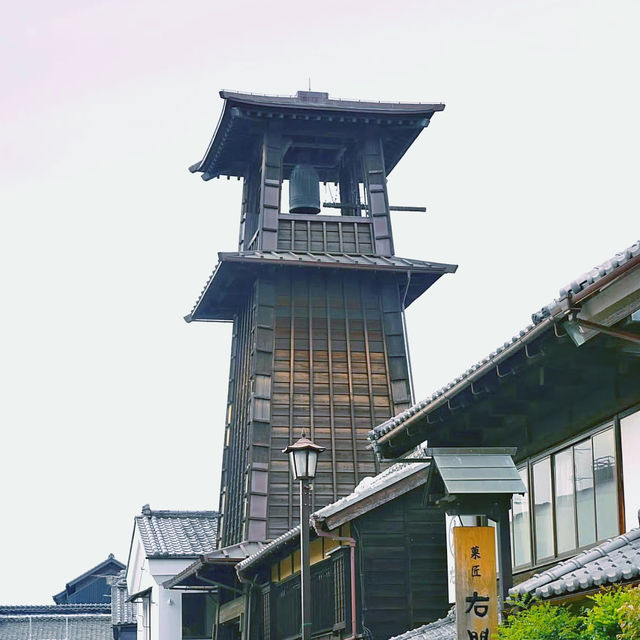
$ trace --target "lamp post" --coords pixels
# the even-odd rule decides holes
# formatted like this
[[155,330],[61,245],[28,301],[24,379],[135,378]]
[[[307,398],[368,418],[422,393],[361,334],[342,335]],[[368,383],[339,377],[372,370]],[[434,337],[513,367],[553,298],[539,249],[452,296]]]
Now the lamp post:
[[300,482],[300,534],[301,556],[301,636],[302,640],[310,640],[311,636],[310,568],[309,543],[309,526],[311,502],[311,492],[310,483],[315,478],[318,456],[325,448],[314,443],[306,437],[303,430],[302,436],[297,442],[285,448],[283,452],[289,454],[290,466],[295,479]]

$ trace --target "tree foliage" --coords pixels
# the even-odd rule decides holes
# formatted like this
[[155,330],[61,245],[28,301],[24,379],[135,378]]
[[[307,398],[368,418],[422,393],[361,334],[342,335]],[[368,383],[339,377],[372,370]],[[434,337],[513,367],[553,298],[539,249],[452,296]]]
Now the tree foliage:
[[640,640],[640,588],[635,588],[627,591],[626,597],[618,610],[618,620],[621,630],[617,640]]
[[547,602],[540,602],[533,598],[510,601],[515,611],[501,624],[496,640],[640,640],[640,587],[616,587],[606,589],[590,597],[592,605],[576,612],[565,606],[554,606]]
[[499,629],[498,640],[578,640],[582,639],[583,620],[573,614],[566,608],[562,606],[553,606],[548,603],[537,603],[523,609],[507,618]]

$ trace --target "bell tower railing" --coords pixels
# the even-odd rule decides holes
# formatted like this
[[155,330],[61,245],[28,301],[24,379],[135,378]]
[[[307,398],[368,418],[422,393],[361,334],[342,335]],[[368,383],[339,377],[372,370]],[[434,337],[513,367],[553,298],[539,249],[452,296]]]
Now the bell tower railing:
[[330,253],[367,254],[375,254],[372,219],[364,217],[344,216],[324,216],[312,214],[280,214],[278,220],[277,250]]

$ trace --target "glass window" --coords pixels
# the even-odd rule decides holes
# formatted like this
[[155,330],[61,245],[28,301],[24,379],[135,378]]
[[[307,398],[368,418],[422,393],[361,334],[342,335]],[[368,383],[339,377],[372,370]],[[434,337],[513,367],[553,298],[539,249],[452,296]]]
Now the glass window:
[[638,513],[640,509],[640,466],[637,459],[640,451],[640,410],[620,420],[621,441],[622,449],[622,463],[624,490],[625,518],[625,531],[638,527]]
[[[613,425],[575,444],[530,464],[529,471],[532,485],[528,496],[514,496],[510,515],[513,565],[519,567],[531,563],[531,538],[533,538],[534,563],[541,563],[552,558],[618,535],[619,531],[619,510],[616,447],[616,435]],[[632,462],[625,471],[625,498],[629,493],[628,504],[632,504],[627,521],[628,529],[636,527],[636,510],[640,503],[640,467]],[[633,460],[632,455],[640,449],[640,411],[621,420],[623,451]],[[518,471],[527,487],[527,467]]]
[[594,501],[593,462],[591,439],[574,446],[575,483],[576,487],[576,504],[578,532],[578,545],[582,546],[594,543],[596,539]]
[[576,541],[574,499],[574,474],[573,451],[569,449],[554,455],[555,508],[556,539],[557,545],[557,553],[560,554],[576,548]]
[[534,513],[536,556],[537,561],[554,555],[553,534],[553,519],[551,495],[551,471],[550,458],[546,458],[533,465]]
[[530,538],[530,516],[529,505],[527,467],[518,471],[528,493],[524,495],[515,494],[513,497],[512,508],[512,518],[513,560],[514,566],[529,564],[531,561]]
[[618,535],[619,531],[617,488],[617,471],[615,453],[615,438],[613,428],[593,436],[593,463],[595,486],[596,525],[598,539],[601,540]]

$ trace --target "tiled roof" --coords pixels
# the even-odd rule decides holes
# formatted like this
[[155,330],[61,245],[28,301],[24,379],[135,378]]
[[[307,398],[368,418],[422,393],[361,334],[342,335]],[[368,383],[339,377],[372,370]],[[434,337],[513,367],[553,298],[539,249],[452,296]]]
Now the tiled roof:
[[101,613],[106,614],[110,614],[111,606],[109,603],[83,603],[79,604],[65,604],[43,605],[0,605],[0,616],[13,615],[64,615]]
[[[240,576],[245,570],[256,562],[265,557],[274,553],[291,541],[300,536],[300,525],[298,525],[276,538],[259,550],[247,558],[236,565],[236,570]],[[309,526],[312,526],[310,521]]]
[[201,293],[190,314],[185,317],[185,321],[233,318],[233,307],[237,302],[237,287],[222,286],[231,264],[236,264],[235,270],[238,274],[238,267],[244,264],[244,271],[265,265],[285,265],[289,267],[352,269],[396,273],[402,275],[410,273],[411,278],[405,299],[406,308],[441,276],[446,273],[454,273],[457,269],[457,265],[404,258],[396,256],[389,257],[369,255],[319,252],[269,251],[256,250],[240,252],[222,252],[218,254],[219,262]]
[[218,513],[214,511],[165,511],[151,510],[147,504],[142,508],[142,515],[135,518],[147,557],[152,558],[168,558],[193,557],[213,551],[216,547],[218,522]]
[[456,640],[456,625],[454,608],[452,608],[444,618],[438,620],[389,639],[390,640]]
[[[369,496],[425,469],[430,465],[427,463],[396,463],[376,476],[364,478],[356,487],[352,493],[318,510],[311,515],[309,527],[313,527],[313,521],[323,520],[347,508]],[[257,551],[237,565],[237,570],[240,574],[259,560],[272,554],[300,535],[300,525],[296,526]]]
[[50,615],[0,616],[0,639],[5,640],[113,640],[113,634],[110,614],[76,614],[74,615]]
[[513,352],[532,340],[551,326],[554,319],[569,312],[569,299],[579,293],[584,292],[587,288],[600,282],[606,277],[614,276],[619,271],[633,263],[640,262],[640,239],[627,248],[559,290],[559,297],[532,314],[532,324],[528,325],[516,335],[433,394],[404,411],[375,427],[369,434],[369,439],[376,445],[376,441],[400,426],[413,422],[418,415],[425,415],[445,402],[476,379],[481,377],[486,371],[507,358]]
[[136,624],[135,604],[127,601],[128,595],[126,580],[126,570],[124,570],[114,578],[111,585],[111,607],[112,623],[114,626],[121,625]]
[[511,354],[512,350],[519,348],[534,337],[540,331],[545,329],[547,323],[539,325],[528,325],[517,335],[513,337],[483,359],[473,365],[459,376],[423,400],[379,425],[369,432],[369,439],[374,442],[386,434],[398,427],[411,421],[414,416],[427,413],[446,401],[477,378],[481,377],[488,368],[492,368]]
[[637,578],[640,574],[640,527],[630,531],[556,565],[542,574],[538,574],[514,587],[510,590],[510,594],[517,595],[531,594],[541,598],[549,598],[569,593],[573,593]]
[[[221,175],[232,175],[241,177],[250,157],[247,153],[254,143],[262,139],[260,129],[255,127],[256,119],[277,117],[286,121],[292,118],[296,119],[297,128],[307,129],[312,135],[320,121],[323,127],[356,128],[364,124],[375,122],[377,127],[386,127],[388,134],[382,137],[386,170],[388,175],[423,128],[427,127],[434,113],[441,111],[446,107],[441,103],[398,103],[332,99],[327,93],[301,91],[295,96],[268,96],[228,91],[221,91],[220,96],[225,100],[222,113],[212,139],[202,160],[189,167],[190,172],[201,172],[205,181]],[[334,171],[320,172],[321,179],[326,180],[336,178]]]
[[357,485],[352,493],[318,510],[312,515],[312,519],[321,520],[342,510],[385,488],[396,483],[429,467],[429,462],[421,463],[403,463],[399,462],[391,466],[376,476],[366,477]]
[[622,267],[628,264],[631,260],[640,256],[640,240],[637,240],[623,251],[616,254],[608,260],[588,271],[560,289],[559,296],[550,303],[532,315],[533,322],[536,323],[553,314],[555,309],[571,296],[574,296],[600,281],[606,276],[612,274]]

